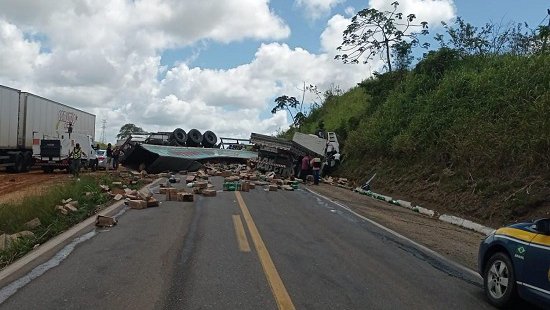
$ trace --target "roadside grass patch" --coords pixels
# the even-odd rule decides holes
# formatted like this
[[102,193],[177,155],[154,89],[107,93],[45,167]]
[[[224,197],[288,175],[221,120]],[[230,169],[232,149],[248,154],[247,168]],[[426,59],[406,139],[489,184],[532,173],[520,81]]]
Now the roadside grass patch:
[[[111,199],[109,195],[103,192],[99,185],[107,185],[114,189],[112,182],[120,181],[119,176],[106,174],[94,176],[82,176],[79,181],[73,181],[69,183],[57,185],[52,187],[42,194],[26,197],[21,202],[0,204],[0,234],[4,233],[11,234],[26,230],[25,223],[35,218],[40,219],[41,225],[32,230],[34,237],[20,238],[4,251],[0,251],[0,270],[27,253],[37,244],[41,244],[45,242],[103,209]],[[62,205],[61,201],[69,198],[78,202],[78,211],[64,215],[54,208],[58,205]],[[143,182],[137,184],[127,186],[133,189],[141,187]]]

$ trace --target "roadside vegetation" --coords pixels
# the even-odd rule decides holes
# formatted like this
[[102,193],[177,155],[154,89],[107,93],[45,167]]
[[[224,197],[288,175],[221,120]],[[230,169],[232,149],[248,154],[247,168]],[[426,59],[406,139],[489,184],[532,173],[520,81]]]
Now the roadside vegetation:
[[[426,53],[414,66],[397,64],[392,67],[403,69],[377,73],[343,94],[326,93],[323,104],[311,110],[300,124],[281,134],[289,138],[296,130],[313,133],[322,121],[327,131],[336,131],[342,146],[343,162],[337,173],[360,184],[377,172],[373,184],[373,190],[409,200],[444,212],[448,212],[494,226],[527,218],[550,216],[550,56],[549,39],[550,27],[542,26],[532,30],[518,24],[505,27],[488,24],[478,29],[459,18],[454,25],[445,25],[446,33],[435,35],[440,47]],[[395,57],[393,61],[398,62],[406,58]]]
[[[12,245],[0,253],[0,270],[32,250],[35,245],[43,243],[63,232],[103,209],[112,198],[101,189],[99,185],[107,185],[111,187],[113,182],[120,181],[117,176],[108,174],[98,174],[96,175],[81,176],[80,181],[55,185],[42,194],[26,197],[22,200],[14,203],[0,204],[0,235],[4,233],[11,234],[27,230],[25,223],[35,218],[40,219],[41,225],[31,230],[35,236],[20,238]],[[56,210],[56,205],[62,205],[61,201],[69,198],[78,202],[78,210],[65,215]],[[135,189],[143,185],[139,181],[137,185],[128,186]]]

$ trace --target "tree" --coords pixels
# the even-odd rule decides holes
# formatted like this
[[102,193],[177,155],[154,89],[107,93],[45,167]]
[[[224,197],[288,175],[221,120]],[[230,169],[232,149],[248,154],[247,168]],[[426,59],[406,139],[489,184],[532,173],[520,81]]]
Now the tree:
[[[300,101],[294,97],[290,97],[286,95],[283,95],[275,99],[276,106],[270,112],[274,114],[279,111],[286,110],[290,114],[292,121],[292,126],[296,127],[300,127],[301,125],[311,113],[312,111],[317,109],[321,106],[323,102],[322,93],[316,85],[311,84],[307,85],[304,81],[303,88],[296,88],[302,92],[302,97]],[[309,92],[314,95],[314,99],[311,100],[313,101],[309,104],[309,108],[304,109],[304,105],[306,92]],[[341,92],[339,88],[336,89]]]
[[124,125],[120,128],[119,134],[117,134],[117,139],[124,139],[128,137],[132,134],[143,134],[146,132],[140,127],[138,127],[134,124],[129,123]]
[[[272,109],[271,113],[275,114],[277,111],[286,110],[290,115],[294,126],[299,126],[303,120],[304,120],[305,116],[301,110],[301,103],[294,97],[290,97],[286,95],[282,95],[275,99],[276,106]],[[295,114],[292,113],[294,110]]]
[[[410,14],[404,17],[403,13],[397,12],[399,2],[392,2],[393,11],[380,11],[372,8],[360,10],[352,19],[351,23],[343,33],[343,43],[336,49],[344,53],[335,56],[335,59],[343,61],[345,63],[358,63],[363,56],[363,64],[371,60],[378,54],[384,61],[390,72],[392,71],[392,65],[391,52],[396,48],[407,48],[411,49],[419,45],[418,33],[411,30],[419,26],[421,29],[420,34],[424,35],[428,33],[428,26],[427,22],[413,23],[416,18],[415,14]],[[429,46],[427,42],[421,45],[426,48]],[[405,53],[398,51],[402,55],[409,55],[410,53]],[[408,41],[408,45],[403,43]]]

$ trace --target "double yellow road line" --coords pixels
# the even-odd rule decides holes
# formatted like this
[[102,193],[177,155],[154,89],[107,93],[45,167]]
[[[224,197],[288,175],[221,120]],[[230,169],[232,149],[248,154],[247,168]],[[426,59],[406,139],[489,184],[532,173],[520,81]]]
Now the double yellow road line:
[[[248,209],[240,193],[236,190],[235,195],[249,231],[265,275],[270,286],[278,307],[281,310],[291,310],[295,309],[291,299],[277,271],[275,266],[263,241]],[[239,215],[234,215],[233,220],[240,250],[246,252],[247,246],[249,252],[250,250],[243,227],[242,222]]]

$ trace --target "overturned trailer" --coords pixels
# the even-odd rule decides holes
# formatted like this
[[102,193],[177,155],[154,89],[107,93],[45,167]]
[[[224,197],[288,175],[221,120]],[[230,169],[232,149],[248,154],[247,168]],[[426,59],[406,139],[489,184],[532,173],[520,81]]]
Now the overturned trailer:
[[282,176],[287,177],[294,174],[295,168],[299,163],[299,160],[306,154],[317,156],[324,160],[327,140],[308,134],[296,133],[291,141],[266,135],[255,133],[251,134],[250,142],[253,143],[258,151],[258,158],[253,160],[257,165],[257,169],[265,171],[273,171]]
[[121,145],[122,155],[120,159],[122,165],[135,170],[144,170],[149,173],[157,173],[169,171],[197,171],[204,163],[213,162],[246,163],[248,160],[257,158],[257,153],[249,151],[213,148],[191,147],[173,146],[149,144],[144,141],[148,140],[139,138],[134,140],[130,137]]

